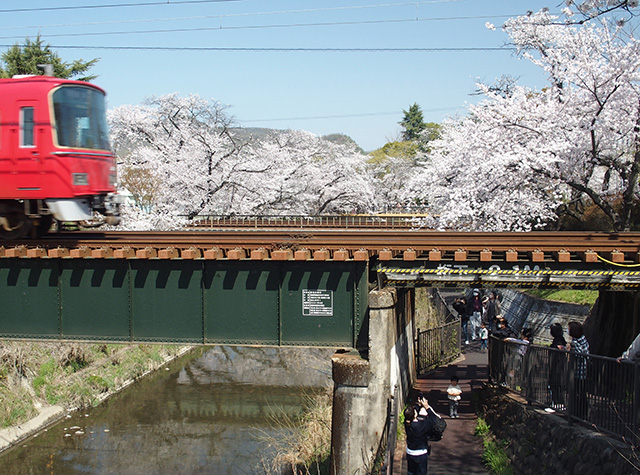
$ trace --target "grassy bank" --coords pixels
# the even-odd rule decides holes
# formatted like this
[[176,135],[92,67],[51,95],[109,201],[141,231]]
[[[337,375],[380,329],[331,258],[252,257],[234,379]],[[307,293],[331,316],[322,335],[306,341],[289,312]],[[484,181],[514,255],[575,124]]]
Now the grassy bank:
[[56,405],[71,409],[97,405],[109,395],[146,373],[160,367],[164,362],[182,352],[186,347],[163,345],[124,345],[102,344],[13,342],[0,342],[0,429],[18,425],[38,414],[38,409],[45,406]]
[[482,457],[486,466],[492,475],[513,475],[513,468],[504,447],[504,442],[497,440],[491,432],[490,428],[482,417],[477,418],[475,430],[475,435],[483,440],[484,451]]
[[600,293],[596,290],[583,290],[561,289],[548,289],[542,290],[536,289],[524,290],[525,293],[541,299],[558,301],[583,305],[593,306]]

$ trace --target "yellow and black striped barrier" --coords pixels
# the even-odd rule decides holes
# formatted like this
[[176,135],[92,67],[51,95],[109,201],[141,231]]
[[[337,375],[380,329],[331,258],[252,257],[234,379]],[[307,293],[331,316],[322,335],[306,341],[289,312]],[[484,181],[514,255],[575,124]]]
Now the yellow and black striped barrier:
[[640,287],[640,271],[594,270],[550,270],[546,269],[538,270],[464,269],[446,268],[435,269],[419,268],[402,268],[380,267],[378,273],[381,281],[384,285],[397,286],[444,286],[451,285],[459,287],[463,286],[520,287],[524,288],[539,287],[603,288],[614,289],[636,289]]

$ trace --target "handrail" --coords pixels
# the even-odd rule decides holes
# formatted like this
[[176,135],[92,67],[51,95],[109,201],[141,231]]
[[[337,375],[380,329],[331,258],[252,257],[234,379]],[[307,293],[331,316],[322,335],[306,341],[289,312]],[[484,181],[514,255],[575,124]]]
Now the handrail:
[[394,456],[396,444],[398,420],[398,411],[399,389],[397,383],[394,387],[393,395],[388,399],[387,418],[385,428],[386,433],[383,437],[383,439],[386,437],[385,455],[380,470],[380,474],[393,475]]
[[595,355],[584,355],[537,345],[528,345],[516,342],[500,340],[492,336],[489,343],[489,363],[490,381],[520,394],[531,404],[537,404],[564,415],[571,421],[585,422],[598,430],[638,444],[640,434],[640,363],[619,362],[614,358]]
[[409,229],[420,226],[419,222],[424,216],[407,214],[391,215],[377,215],[323,215],[319,216],[291,215],[278,216],[274,215],[257,216],[239,215],[230,216],[218,215],[207,215],[197,216],[190,220],[189,228],[204,229],[237,227],[248,228],[265,228],[283,227],[300,229],[313,228],[332,228],[336,227],[353,228],[396,228]]

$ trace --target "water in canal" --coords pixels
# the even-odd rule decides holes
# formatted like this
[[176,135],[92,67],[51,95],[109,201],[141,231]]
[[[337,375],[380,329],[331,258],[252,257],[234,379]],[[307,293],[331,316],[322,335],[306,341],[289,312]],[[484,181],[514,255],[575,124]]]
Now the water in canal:
[[295,415],[303,412],[309,395],[330,383],[330,350],[233,347],[219,347],[198,350],[141,381],[94,409],[77,413],[0,456],[0,474],[65,474],[244,474],[263,473],[261,461],[270,457],[266,436],[282,437],[288,429],[277,422],[282,414]]

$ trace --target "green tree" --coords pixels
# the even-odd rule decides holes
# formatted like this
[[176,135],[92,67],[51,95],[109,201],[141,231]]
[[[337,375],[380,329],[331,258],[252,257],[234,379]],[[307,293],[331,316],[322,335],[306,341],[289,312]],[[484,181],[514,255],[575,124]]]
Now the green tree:
[[372,164],[378,165],[383,164],[389,160],[389,158],[404,158],[409,160],[414,158],[419,150],[419,144],[415,142],[403,141],[387,142],[384,146],[368,154],[371,158],[367,161]]
[[407,141],[417,141],[421,138],[421,133],[425,130],[426,126],[420,106],[416,103],[409,107],[409,111],[403,110],[404,116],[402,120],[399,123],[403,129],[402,136],[402,140]]
[[90,81],[96,78],[96,75],[83,75],[100,60],[97,58],[89,61],[79,60],[75,60],[70,63],[62,61],[58,54],[52,51],[50,44],[44,44],[39,34],[35,40],[27,38],[22,45],[16,43],[4,53],[0,57],[0,77],[9,78],[15,75],[40,75],[44,72],[37,66],[45,64],[49,64],[53,66],[53,76],[61,78],[70,78],[85,81]]
[[425,123],[425,128],[422,135],[421,139],[428,144],[431,141],[440,138],[441,125],[433,122],[428,122],[430,123]]

